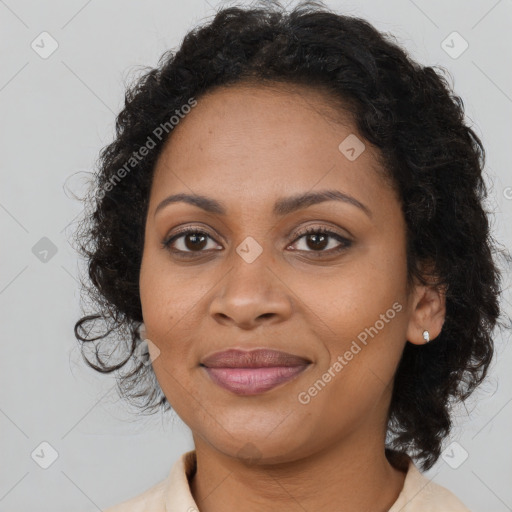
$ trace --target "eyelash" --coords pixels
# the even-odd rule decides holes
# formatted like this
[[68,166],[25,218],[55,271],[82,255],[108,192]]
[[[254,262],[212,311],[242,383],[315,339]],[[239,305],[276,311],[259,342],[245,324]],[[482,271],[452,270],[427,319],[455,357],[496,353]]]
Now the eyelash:
[[[335,232],[325,229],[317,227],[308,227],[296,233],[296,237],[293,243],[310,234],[319,234],[326,235],[330,238],[333,238],[340,242],[340,246],[334,249],[315,251],[314,250],[302,251],[303,252],[332,255],[343,251],[352,245],[352,241],[342,236]],[[213,240],[213,238],[207,232],[200,228],[189,226],[177,232],[163,241],[162,247],[173,253],[178,254],[182,257],[190,257],[184,255],[194,255],[194,253],[199,254],[206,251],[202,250],[196,251],[185,251],[172,249],[171,244],[178,239],[190,234],[204,235]]]

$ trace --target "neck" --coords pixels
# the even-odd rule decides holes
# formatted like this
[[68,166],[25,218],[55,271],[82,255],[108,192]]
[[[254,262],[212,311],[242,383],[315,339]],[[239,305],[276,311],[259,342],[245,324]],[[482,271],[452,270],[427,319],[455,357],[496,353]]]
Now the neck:
[[194,435],[197,463],[197,469],[190,481],[191,492],[201,512],[231,512],[242,508],[244,512],[294,510],[316,510],[352,512],[370,511],[375,512],[387,512],[396,500],[403,486],[405,474],[391,465],[385,456],[383,436],[360,429],[354,435],[330,446],[325,450],[291,461],[266,464],[260,461],[251,465],[218,451]]

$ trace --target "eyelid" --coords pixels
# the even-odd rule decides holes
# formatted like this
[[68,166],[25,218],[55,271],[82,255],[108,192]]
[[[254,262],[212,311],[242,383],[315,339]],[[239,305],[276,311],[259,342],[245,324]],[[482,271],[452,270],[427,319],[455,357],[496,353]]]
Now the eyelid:
[[[294,242],[301,238],[305,235],[312,233],[322,232],[332,236],[332,235],[336,235],[339,237],[352,242],[352,236],[350,233],[348,236],[339,232],[339,228],[334,227],[326,225],[320,225],[310,224],[305,227],[295,230],[295,237]],[[294,233],[293,229],[291,233]]]
[[331,222],[324,220],[310,220],[306,225],[298,229],[294,227],[286,233],[286,238],[290,238],[292,236],[299,237],[297,236],[302,236],[312,229],[319,231],[335,234],[340,237],[352,242],[356,239],[351,232],[345,227],[341,227],[336,225]]
[[[161,243],[164,249],[170,250],[171,244],[181,237],[191,233],[201,233],[205,235],[216,243],[218,243],[214,236],[211,235],[208,229],[200,226],[190,225],[185,225],[184,227],[178,228],[174,231],[172,235],[166,235]],[[187,252],[192,254],[195,251],[181,251],[177,250],[176,252]],[[199,253],[204,251],[196,251]],[[218,236],[222,239],[224,237]]]
[[[164,241],[178,236],[182,234],[186,234],[191,231],[203,233],[207,235],[218,243],[215,237],[217,237],[227,242],[227,240],[221,235],[216,232],[213,228],[204,226],[184,223],[183,225],[179,225],[174,228],[172,235],[167,235],[164,237]],[[214,235],[210,234],[213,230]]]

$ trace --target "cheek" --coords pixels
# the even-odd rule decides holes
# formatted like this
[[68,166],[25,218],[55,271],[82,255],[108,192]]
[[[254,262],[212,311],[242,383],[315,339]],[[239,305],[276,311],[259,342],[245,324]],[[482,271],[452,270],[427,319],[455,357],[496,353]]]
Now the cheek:
[[[328,337],[324,337],[323,341],[328,358],[322,361],[314,375],[306,382],[299,397],[303,414],[302,427],[311,431],[321,430],[324,434],[323,442],[348,434],[366,421],[372,424],[380,418],[385,417],[391,396],[393,378],[405,344],[404,329],[404,308],[398,301],[392,302],[384,300],[381,308],[356,309],[354,314],[345,314],[342,308],[333,313],[328,320],[333,332]],[[380,316],[381,312],[385,316],[383,321]]]
[[[318,370],[309,384],[321,381],[311,392],[318,395],[312,397],[307,389],[303,389],[319,409],[325,408],[332,411],[333,425],[349,416],[356,418],[363,415],[364,411],[375,406],[389,389],[406,341],[405,333],[407,326],[405,284],[406,280],[405,252],[400,251],[401,244],[388,248],[387,251],[375,246],[351,261],[324,280],[297,280],[293,287],[307,306],[308,322],[315,325],[316,336],[322,341],[324,357],[320,358]],[[321,383],[327,381],[324,388]]]
[[407,326],[405,285],[406,277],[406,270],[400,254],[395,254],[391,259],[380,258],[371,264],[362,266],[339,283],[338,293],[331,297],[328,322],[332,326],[332,330],[340,335],[341,343],[331,337],[329,348],[332,361],[341,355],[355,372],[355,385],[364,385],[367,380],[375,380],[377,384],[388,385],[393,377],[405,343],[405,334]]
[[[405,254],[398,250],[375,245],[371,248],[364,248],[333,271],[323,274],[298,275],[291,272],[283,277],[298,298],[297,305],[303,304],[302,314],[308,317],[307,322],[315,327],[315,332],[318,338],[325,341],[332,356],[337,355],[345,350],[346,343],[359,336],[364,343],[366,329],[370,329],[374,335],[387,338],[391,341],[405,332],[406,286],[406,267]],[[367,333],[366,337],[373,336]]]
[[149,250],[143,254],[139,282],[142,311],[147,337],[158,349],[156,357],[153,362],[153,368],[162,389],[170,402],[179,406],[182,400],[191,400],[186,389],[192,389],[190,373],[197,364],[197,345],[193,342],[199,328],[198,319],[204,317],[206,312],[201,309],[205,307],[201,299],[212,287],[199,273],[184,272],[171,265],[163,253]]
[[176,361],[184,361],[185,348],[189,345],[180,341],[186,338],[185,333],[181,331],[187,324],[186,312],[190,309],[188,298],[183,287],[176,283],[176,278],[151,253],[147,252],[143,255],[139,280],[139,285],[142,314],[146,332],[146,336],[155,346],[156,358],[152,356],[154,370],[158,380],[165,394],[174,394],[171,375],[179,369],[174,368]]
[[142,260],[139,281],[140,298],[143,317],[148,336],[152,336],[157,340],[163,341],[167,337],[178,329],[184,329],[189,322],[189,317],[193,315],[194,307],[197,303],[200,293],[195,284],[189,281],[185,282],[180,272],[172,269],[170,262],[161,254],[156,251],[147,250],[144,254]]

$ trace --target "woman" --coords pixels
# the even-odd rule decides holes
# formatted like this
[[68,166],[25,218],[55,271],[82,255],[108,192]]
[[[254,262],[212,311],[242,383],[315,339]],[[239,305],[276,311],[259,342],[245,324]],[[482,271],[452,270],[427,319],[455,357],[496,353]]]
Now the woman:
[[[127,93],[125,107],[117,118],[117,139],[103,150],[92,210],[77,237],[89,262],[90,292],[101,310],[78,320],[74,330],[79,341],[112,344],[111,332],[131,340],[131,347],[119,363],[106,362],[97,354],[90,366],[102,372],[120,371],[120,389],[128,399],[141,400],[144,412],[172,408],[191,429],[195,447],[174,464],[168,478],[141,494],[107,511],[315,510],[334,511],[467,511],[461,500],[420,473],[435,464],[451,425],[449,403],[466,399],[485,376],[493,353],[492,332],[499,316],[499,276],[483,202],[486,192],[482,176],[484,150],[476,134],[464,124],[463,104],[437,71],[414,63],[394,42],[363,20],[336,14],[311,1],[286,14],[278,5],[256,9],[230,8],[220,11],[213,21],[188,33],[177,53],[166,52],[158,67],[147,72]],[[102,337],[85,336],[87,323],[106,322],[109,329]]]

